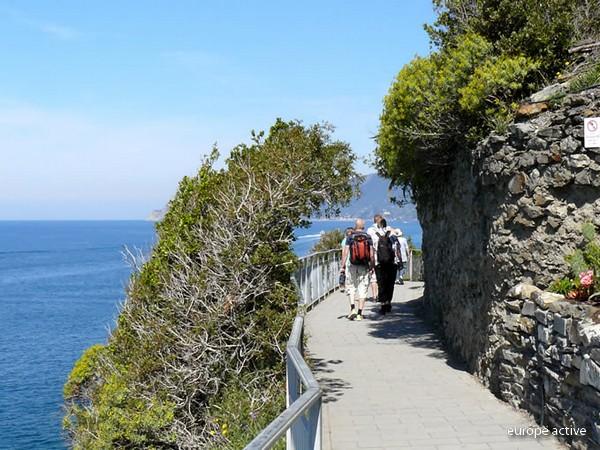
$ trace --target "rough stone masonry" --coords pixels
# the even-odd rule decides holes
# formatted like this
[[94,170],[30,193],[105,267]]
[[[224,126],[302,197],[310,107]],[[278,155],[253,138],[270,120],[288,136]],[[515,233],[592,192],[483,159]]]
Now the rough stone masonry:
[[586,426],[587,436],[564,437],[575,448],[600,448],[600,336],[599,313],[595,308],[567,301],[540,290],[568,272],[564,257],[582,244],[581,224],[591,222],[600,228],[600,148],[584,149],[583,144],[583,122],[586,117],[600,116],[600,88],[596,87],[580,93],[567,95],[553,102],[536,102],[522,109],[523,116],[510,126],[505,134],[492,134],[473,151],[460,155],[447,182],[434,205],[419,206],[418,213],[423,229],[423,246],[425,266],[425,304],[427,310],[440,327],[450,349],[467,361],[471,370],[499,397],[533,413],[537,420],[548,426]]

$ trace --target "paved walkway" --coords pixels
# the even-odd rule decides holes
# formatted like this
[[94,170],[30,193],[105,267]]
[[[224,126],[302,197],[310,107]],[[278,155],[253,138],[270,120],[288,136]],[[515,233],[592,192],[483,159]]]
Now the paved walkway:
[[351,322],[345,318],[349,308],[346,295],[337,291],[307,315],[308,351],[316,366],[315,373],[324,389],[323,426],[323,449],[348,450],[361,448],[382,449],[478,449],[563,449],[552,437],[540,439],[508,436],[508,428],[536,426],[532,419],[497,399],[472,376],[460,366],[449,361],[438,340],[429,328],[415,313],[419,306],[423,286],[418,282],[396,287],[393,314],[382,317],[377,314],[377,305],[369,302],[363,322]]

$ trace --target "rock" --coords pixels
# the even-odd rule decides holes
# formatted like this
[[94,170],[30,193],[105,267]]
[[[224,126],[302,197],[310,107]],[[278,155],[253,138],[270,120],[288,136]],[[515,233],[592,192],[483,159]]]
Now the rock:
[[549,206],[546,209],[547,214],[551,215],[560,219],[562,219],[566,218],[568,214],[568,210],[567,205],[562,204],[558,203],[554,203]]
[[521,314],[525,316],[534,317],[536,308],[536,304],[531,301],[527,300],[523,303],[522,311],[521,309]]
[[493,133],[489,136],[488,141],[489,143],[494,144],[502,144],[506,142],[507,140],[507,138],[505,136],[499,135],[495,133]]
[[593,181],[592,175],[590,171],[588,170],[584,170],[580,172],[575,176],[574,183],[578,185],[591,185]]
[[508,128],[509,133],[515,138],[520,141],[532,134],[535,129],[532,124],[528,123],[517,123],[511,124]]
[[561,127],[557,126],[552,126],[554,127],[549,127],[541,129],[537,134],[537,136],[547,140],[549,139],[553,140],[557,140],[563,137],[563,132]]
[[535,93],[530,96],[530,100],[534,103],[547,101],[558,96],[564,95],[567,91],[566,84],[562,83],[557,83],[545,87],[545,88],[540,91]]
[[510,289],[507,294],[509,297],[521,299],[530,299],[532,294],[535,292],[541,292],[541,289],[533,285],[526,283],[519,283]]
[[521,172],[513,176],[509,182],[508,186],[509,192],[515,195],[519,194],[524,192],[527,181],[527,177],[528,176]]
[[540,217],[545,214],[544,213],[544,209],[540,207],[536,206],[526,206],[523,210],[528,217],[532,219],[535,219]]
[[561,224],[562,223],[561,220],[554,217],[549,217],[547,220],[547,222],[552,228],[557,229]]
[[571,319],[560,317],[562,316],[555,315],[553,324],[553,328],[556,332],[565,337],[568,335],[568,330],[570,329],[571,325]]
[[556,169],[550,171],[551,179],[551,183],[556,187],[562,187],[567,185],[571,183],[574,178],[574,174],[569,170],[565,167],[553,167],[550,169]]
[[579,141],[575,139],[572,136],[568,136],[560,142],[560,150],[562,153],[569,154],[574,153],[583,149],[583,145]]
[[[515,217],[514,222],[527,228],[533,228],[537,225],[533,221],[526,218],[523,215],[519,214]],[[525,254],[521,253],[520,255],[521,259],[521,263],[523,262],[525,258],[524,259]]]
[[588,385],[593,387],[597,390],[600,390],[600,366],[591,359],[589,355],[584,355],[580,370],[580,383]]
[[583,344],[586,346],[594,345],[595,346],[600,346],[600,324],[588,325],[590,324],[581,324],[578,328],[578,332]]
[[526,103],[520,105],[517,111],[517,117],[523,118],[527,117],[531,117],[541,113],[549,109],[549,104],[546,102],[539,103]]
[[579,169],[587,167],[593,162],[587,155],[581,154],[574,154],[565,159],[567,163],[570,167]]
[[537,337],[539,341],[545,344],[548,344],[550,339],[550,335],[549,331],[546,327],[541,324],[538,324],[537,329]]
[[527,147],[530,149],[539,151],[546,150],[548,147],[548,142],[540,137],[534,136],[527,142]]
[[600,348],[593,348],[590,353],[590,357],[597,363],[600,364]]
[[548,309],[549,305],[555,302],[565,300],[563,295],[547,292],[541,291],[543,292],[537,292],[532,295],[532,299],[540,308],[544,309]]
[[538,322],[544,325],[548,325],[548,318],[551,317],[548,312],[539,309],[535,311],[535,317]]
[[544,195],[538,192],[537,192],[533,194],[533,199],[536,206],[545,206],[549,203],[553,201],[553,197],[552,197],[548,195]]
[[521,302],[518,300],[514,300],[512,301],[507,301],[506,300],[505,305],[507,309],[508,310],[512,312],[520,312],[521,308]]

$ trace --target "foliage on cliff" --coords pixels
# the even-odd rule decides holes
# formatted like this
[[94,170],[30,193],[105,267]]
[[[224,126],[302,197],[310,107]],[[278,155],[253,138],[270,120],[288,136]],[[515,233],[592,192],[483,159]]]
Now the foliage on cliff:
[[537,87],[554,78],[568,61],[568,49],[575,39],[591,35],[594,31],[593,22],[586,10],[587,0],[433,0],[438,16],[433,25],[425,26],[435,50],[428,56],[416,58],[401,69],[384,100],[376,149],[378,171],[397,185],[409,188],[417,200],[426,201],[451,167],[460,149],[470,148],[491,130],[504,128],[512,118],[518,101]]
[[341,249],[341,243],[345,236],[344,231],[338,229],[334,229],[322,233],[319,239],[313,246],[309,252],[312,253],[321,252],[336,249]]
[[184,177],[163,221],[157,225],[158,241],[151,256],[132,277],[118,323],[106,346],[91,346],[77,362],[65,386],[66,413],[65,426],[76,449],[129,448],[239,448],[281,411],[285,389],[283,383],[285,346],[296,310],[296,294],[289,278],[297,262],[290,245],[294,228],[303,224],[303,218],[327,205],[332,212],[350,199],[355,189],[354,155],[347,144],[332,140],[330,127],[277,121],[267,136],[253,134],[253,144],[234,147],[223,170],[214,169],[215,151],[194,177]]

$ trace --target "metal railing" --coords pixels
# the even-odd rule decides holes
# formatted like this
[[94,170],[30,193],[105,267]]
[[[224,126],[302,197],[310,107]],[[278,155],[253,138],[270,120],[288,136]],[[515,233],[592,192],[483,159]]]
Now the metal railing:
[[423,281],[423,260],[421,252],[416,253],[411,250],[409,254],[407,273],[410,281]]
[[341,253],[339,249],[309,255],[301,259],[301,266],[295,273],[293,278],[298,289],[299,299],[299,314],[295,319],[286,350],[286,382],[287,390],[286,401],[287,409],[274,419],[244,450],[269,450],[286,434],[286,450],[321,450],[321,390],[319,385],[303,357],[303,311],[315,304],[338,287]]
[[314,253],[301,258],[301,267],[295,272],[294,276],[298,283],[300,291],[300,299],[299,304],[308,308],[323,299],[338,286],[341,263],[341,250],[334,249],[329,251]]

